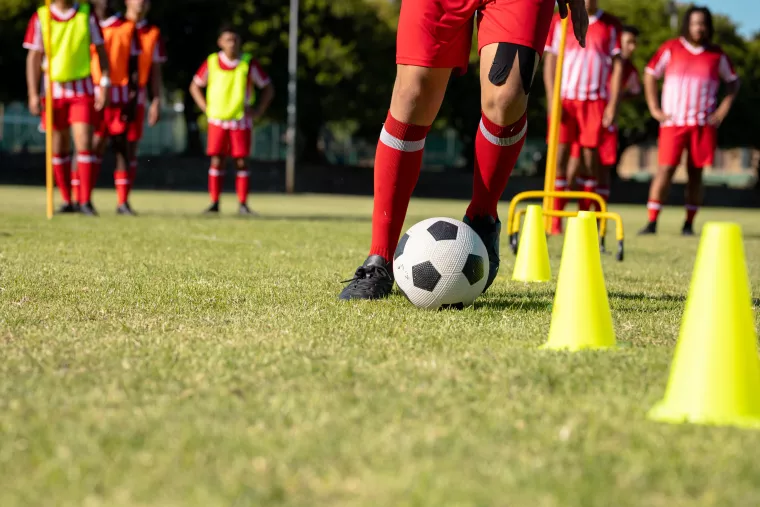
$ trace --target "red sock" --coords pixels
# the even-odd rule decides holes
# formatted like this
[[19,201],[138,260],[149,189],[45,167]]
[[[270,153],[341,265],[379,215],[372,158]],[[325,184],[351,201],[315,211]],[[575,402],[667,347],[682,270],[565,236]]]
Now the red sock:
[[121,206],[127,202],[129,185],[128,172],[125,170],[116,170],[114,173],[114,181],[117,195],[118,205]]
[[224,172],[218,169],[217,167],[211,166],[209,170],[208,184],[209,190],[209,194],[212,202],[216,203],[219,201],[222,187]]
[[127,196],[127,200],[132,189],[135,182],[137,171],[137,161],[138,160],[134,159],[129,161],[128,179]]
[[686,208],[686,221],[689,223],[693,223],[695,217],[698,211],[699,207],[695,205],[688,205],[687,203]]
[[71,203],[71,190],[72,186],[71,169],[71,159],[70,155],[52,155],[52,162],[55,180],[62,198],[65,203]]
[[78,168],[74,166],[71,171],[71,192],[72,202],[79,203],[80,187],[80,183],[79,179]]
[[246,169],[238,169],[236,176],[236,191],[240,204],[244,204],[247,202],[247,198],[249,190],[249,171]]
[[[595,178],[589,178],[583,181],[582,189],[586,192],[596,193],[597,186],[597,182]],[[582,199],[579,204],[579,209],[582,211],[587,211],[591,210],[596,201],[589,199]]]
[[[556,176],[555,181],[555,191],[562,192],[567,190],[567,181],[565,177]],[[562,219],[559,217],[552,217],[552,232],[556,234],[561,233],[562,227]],[[564,210],[566,203],[566,199],[557,197],[553,199],[555,210],[560,211]]]
[[372,239],[370,255],[379,255],[388,260],[392,259],[403,225],[411,195],[419,177],[422,161],[425,139],[430,127],[406,124],[395,120],[389,112],[383,127],[377,147],[374,168],[374,197]]
[[80,185],[80,203],[84,204],[90,202],[92,197],[92,169],[94,157],[90,151],[82,151],[77,154],[77,162]]
[[647,204],[648,213],[649,217],[649,222],[657,222],[662,206],[660,202],[655,200],[649,200]]
[[524,144],[527,130],[527,114],[523,115],[518,121],[508,126],[500,126],[494,123],[482,114],[480,125],[476,134],[475,145],[475,170],[473,180],[473,193],[471,202],[467,209],[466,214],[471,220],[477,216],[490,216],[498,219],[497,207]]

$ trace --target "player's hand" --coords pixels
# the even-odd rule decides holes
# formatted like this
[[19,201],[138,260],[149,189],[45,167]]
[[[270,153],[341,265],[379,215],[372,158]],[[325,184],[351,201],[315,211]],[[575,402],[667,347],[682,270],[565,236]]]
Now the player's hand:
[[719,127],[722,123],[727,115],[719,108],[718,110],[708,116],[707,120],[709,125],[715,127]]
[[96,91],[95,98],[95,111],[102,111],[108,104],[108,100],[110,96],[110,87],[101,87]]
[[40,97],[37,95],[33,96],[30,96],[28,100],[28,107],[31,114],[38,117],[41,113],[41,106]]
[[258,108],[253,108],[249,106],[247,107],[246,108],[246,115],[253,121],[257,121],[258,119],[262,117],[262,113],[260,112]]
[[605,108],[603,115],[602,122],[602,126],[606,129],[613,125],[614,125],[616,119],[617,113],[617,109],[612,104],[608,104]]
[[148,122],[151,127],[156,125],[160,119],[160,100],[156,99],[153,99],[150,106],[148,113]]
[[585,47],[585,40],[589,24],[589,19],[585,4],[585,0],[557,0],[560,15],[562,19],[568,17],[568,7],[570,13],[575,36],[581,47]]
[[652,117],[658,121],[659,123],[663,123],[671,119],[671,117],[663,112],[661,108],[656,108],[658,109],[653,109],[651,112]]

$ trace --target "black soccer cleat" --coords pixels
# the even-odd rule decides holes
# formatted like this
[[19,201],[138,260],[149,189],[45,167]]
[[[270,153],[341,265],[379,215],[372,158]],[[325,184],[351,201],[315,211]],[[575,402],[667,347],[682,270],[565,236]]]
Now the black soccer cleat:
[[648,222],[646,226],[639,231],[638,234],[639,236],[650,235],[655,235],[657,232],[657,222]]
[[99,216],[97,211],[93,205],[91,201],[87,203],[81,204],[81,213],[87,216],[91,216],[95,217]]
[[357,269],[352,279],[343,282],[348,284],[339,295],[339,299],[344,300],[364,299],[369,300],[379,299],[387,297],[391,294],[394,282],[391,263],[387,262],[383,257],[376,255],[371,255],[365,260],[364,264]]
[[75,206],[74,204],[70,203],[63,203],[59,208],[56,213],[59,214],[68,214],[75,213],[79,212],[78,205]]
[[119,205],[116,211],[118,215],[132,216],[136,216],[136,214],[131,208],[128,203],[124,203],[124,204]]
[[499,249],[501,226],[501,222],[496,218],[489,216],[478,216],[471,220],[466,215],[462,221],[470,226],[479,236],[485,244],[489,259],[489,274],[483,293],[489,288],[495,279],[498,273],[500,264]]
[[205,211],[204,209],[204,214],[214,214],[219,213],[220,209],[219,202],[213,202]]
[[239,215],[244,216],[246,216],[255,217],[260,215],[256,212],[250,209],[246,203],[240,203],[238,211]]
[[693,223],[686,221],[683,225],[682,230],[681,232],[682,236],[695,236],[695,232],[693,227]]

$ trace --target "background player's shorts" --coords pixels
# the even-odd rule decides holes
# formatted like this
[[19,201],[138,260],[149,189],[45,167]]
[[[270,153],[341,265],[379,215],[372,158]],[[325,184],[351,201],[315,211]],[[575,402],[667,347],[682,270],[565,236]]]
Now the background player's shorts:
[[[95,122],[94,98],[90,96],[55,99],[53,101],[53,131],[67,130],[72,125],[76,123],[83,123],[91,125]],[[40,131],[45,132],[45,98],[42,98],[41,103],[42,112],[41,116]]]
[[688,164],[693,167],[702,168],[713,165],[714,159],[714,154],[717,147],[717,128],[710,126],[670,126],[660,128],[659,141],[659,162],[660,166],[672,167],[679,166],[684,149],[688,150]]
[[250,152],[252,136],[251,129],[247,128],[239,129],[226,129],[218,125],[208,124],[207,153],[208,156],[230,156],[234,158],[245,158],[249,156]]
[[578,143],[581,147],[594,148],[599,148],[603,129],[602,124],[603,115],[606,105],[605,100],[583,101],[562,99],[562,117],[560,125],[559,144],[571,144]]
[[135,118],[129,122],[127,132],[127,138],[129,142],[137,142],[141,140],[144,132],[145,116],[145,105],[139,104],[136,110]]
[[478,14],[478,50],[491,43],[508,42],[530,47],[542,56],[552,19],[556,0],[402,0],[397,36],[397,64],[436,68],[455,68],[462,74],[467,70],[471,46],[474,15]]
[[127,128],[126,113],[121,105],[109,105],[102,110],[94,112],[94,132],[96,136],[101,137],[118,136],[124,134]]
[[601,138],[598,150],[599,158],[601,166],[606,167],[614,166],[617,162],[618,138],[618,130],[617,126],[612,126],[606,129],[602,128]]

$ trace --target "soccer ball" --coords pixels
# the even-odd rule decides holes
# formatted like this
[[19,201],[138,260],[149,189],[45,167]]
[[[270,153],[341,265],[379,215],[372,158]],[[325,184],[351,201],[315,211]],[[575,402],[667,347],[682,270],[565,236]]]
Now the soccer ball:
[[414,225],[403,235],[394,254],[393,267],[394,277],[399,288],[411,303],[418,307],[426,309],[455,308],[459,309],[472,305],[476,298],[483,292],[488,276],[488,255],[484,243],[471,227],[460,221],[448,218],[439,217],[425,220]]

